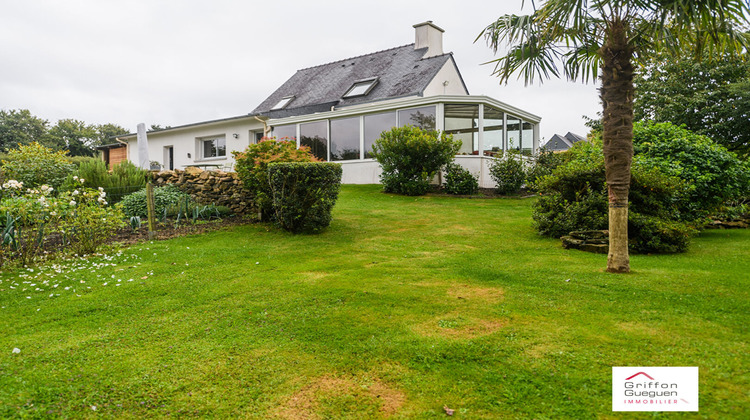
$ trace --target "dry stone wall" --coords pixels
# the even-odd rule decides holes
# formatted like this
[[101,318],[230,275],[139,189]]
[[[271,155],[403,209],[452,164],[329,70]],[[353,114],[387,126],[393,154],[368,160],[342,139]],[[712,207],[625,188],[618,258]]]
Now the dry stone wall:
[[177,186],[180,190],[189,194],[200,204],[214,204],[227,207],[237,214],[254,214],[252,196],[243,187],[235,172],[211,171],[205,171],[199,168],[189,167],[184,170],[177,169],[172,171],[150,172],[156,186],[171,184]]

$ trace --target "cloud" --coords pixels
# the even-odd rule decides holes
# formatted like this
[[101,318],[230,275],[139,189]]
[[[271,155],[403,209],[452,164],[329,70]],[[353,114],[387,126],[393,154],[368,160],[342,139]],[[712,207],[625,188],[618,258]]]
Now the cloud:
[[91,123],[114,123],[133,130],[138,122],[171,126],[240,115],[250,112],[298,69],[414,42],[413,24],[430,20],[444,29],[444,50],[453,52],[471,94],[485,94],[543,117],[541,136],[572,131],[585,135],[581,114],[594,115],[599,106],[595,86],[556,81],[524,88],[522,80],[501,85],[490,75],[493,67],[480,64],[495,58],[483,40],[473,42],[482,29],[503,13],[519,13],[518,6],[499,2],[458,2],[442,0],[409,2],[386,0],[364,7],[356,2],[318,0],[314,2],[290,1],[265,2],[136,0],[128,2],[107,2],[88,0],[72,2],[29,0],[5,4],[0,20],[0,55],[5,58],[0,70],[0,109],[25,109],[52,122],[64,118],[74,118]]

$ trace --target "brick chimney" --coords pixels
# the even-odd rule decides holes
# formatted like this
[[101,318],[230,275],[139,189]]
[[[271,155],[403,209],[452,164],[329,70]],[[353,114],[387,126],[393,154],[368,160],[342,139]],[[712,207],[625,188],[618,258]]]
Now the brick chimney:
[[443,47],[442,43],[444,30],[432,23],[432,21],[427,21],[412,26],[415,28],[415,50],[418,49],[427,48],[427,50],[422,58],[427,58],[442,55],[443,53]]

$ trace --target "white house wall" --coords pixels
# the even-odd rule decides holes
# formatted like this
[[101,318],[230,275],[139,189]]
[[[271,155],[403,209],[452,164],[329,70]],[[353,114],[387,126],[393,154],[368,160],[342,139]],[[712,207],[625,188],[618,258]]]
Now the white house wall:
[[453,60],[446,61],[446,62],[425,89],[422,96],[455,95],[468,95],[468,93]]
[[[187,165],[205,164],[226,165],[234,162],[231,151],[244,151],[252,140],[252,132],[262,132],[263,127],[260,122],[249,119],[201,125],[162,131],[148,132],[149,159],[165,166],[165,147],[173,147],[174,169],[183,169]],[[212,136],[224,136],[226,143],[226,156],[221,157],[201,159],[198,139]],[[129,161],[138,162],[136,139],[132,137],[129,141]]]
[[344,161],[336,162],[342,164],[342,184],[368,184],[379,183],[380,176],[382,170],[378,162],[372,159],[367,159],[360,161]]

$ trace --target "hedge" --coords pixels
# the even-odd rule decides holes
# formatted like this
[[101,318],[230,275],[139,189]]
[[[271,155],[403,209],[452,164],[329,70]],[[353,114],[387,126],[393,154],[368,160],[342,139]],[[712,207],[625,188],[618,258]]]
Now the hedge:
[[273,163],[268,166],[268,175],[272,196],[273,220],[278,227],[294,233],[307,232],[317,232],[327,227],[332,219],[331,213],[337,199],[340,188],[342,173],[342,168],[340,164],[332,163]]

